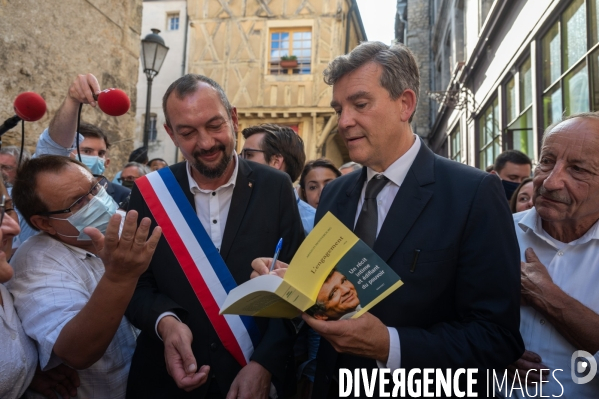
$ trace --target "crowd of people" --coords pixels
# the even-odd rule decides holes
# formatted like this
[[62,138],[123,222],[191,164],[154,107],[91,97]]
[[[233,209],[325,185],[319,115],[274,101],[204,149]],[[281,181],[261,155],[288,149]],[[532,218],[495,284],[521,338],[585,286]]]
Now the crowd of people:
[[[206,76],[189,74],[174,81],[162,97],[166,131],[185,160],[170,167],[163,159],[148,159],[147,148],[136,149],[111,182],[104,177],[111,145],[103,129],[76,120],[81,103],[95,105],[94,96],[101,88],[93,74],[79,75],[72,83],[64,101],[40,137],[33,157],[13,146],[0,149],[0,397],[163,398],[339,398],[339,369],[454,369],[503,370],[529,384],[542,383],[544,395],[590,398],[599,397],[599,377],[583,385],[570,378],[575,351],[599,359],[599,292],[595,287],[599,274],[599,113],[576,114],[546,128],[537,165],[521,152],[511,149],[499,155],[489,173],[435,155],[410,127],[420,92],[418,66],[406,46],[367,42],[328,64],[324,81],[333,87],[331,105],[338,117],[338,130],[352,161],[338,168],[327,158],[306,161],[303,139],[289,127],[267,123],[243,129],[244,147],[236,154],[237,112],[218,83]],[[305,236],[328,211],[337,217],[399,274],[405,284],[359,318],[327,308],[333,293],[337,304],[356,289],[335,269],[328,276],[314,308],[293,320],[218,315],[227,291],[255,276],[271,273],[281,276]],[[489,383],[480,377],[473,389],[485,398]],[[281,237],[284,243],[275,265],[270,257]],[[502,396],[527,397],[530,392],[518,389]],[[550,380],[542,369],[560,373]]]

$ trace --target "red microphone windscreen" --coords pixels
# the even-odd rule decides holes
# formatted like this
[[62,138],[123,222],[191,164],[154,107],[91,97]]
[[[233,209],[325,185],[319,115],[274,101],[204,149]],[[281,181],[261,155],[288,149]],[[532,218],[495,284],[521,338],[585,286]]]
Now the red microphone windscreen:
[[124,114],[129,110],[130,106],[130,100],[126,93],[119,89],[111,88],[102,91],[98,96],[98,104],[101,110],[105,113],[112,116],[120,116]]
[[39,94],[32,92],[25,92],[18,95],[14,102],[14,110],[18,117],[26,121],[36,121],[42,118],[46,111],[46,104],[43,98]]

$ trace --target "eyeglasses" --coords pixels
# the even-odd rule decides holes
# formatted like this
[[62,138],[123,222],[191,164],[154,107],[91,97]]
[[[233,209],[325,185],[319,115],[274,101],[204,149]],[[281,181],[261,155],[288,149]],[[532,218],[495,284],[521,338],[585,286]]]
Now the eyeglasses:
[[248,159],[251,158],[251,154],[255,152],[260,152],[264,153],[266,151],[255,149],[245,148],[247,149],[243,149],[239,154],[240,157],[244,159]]
[[93,197],[101,193],[105,189],[108,184],[108,180],[103,176],[96,177],[96,181],[88,192],[79,198],[72,204],[68,208],[60,210],[55,211],[41,212],[36,214],[42,216],[47,216],[57,214],[75,213],[76,212],[89,202],[90,195]]
[[136,180],[137,178],[138,177],[128,176],[126,177],[120,177],[116,180],[120,183],[122,183],[124,181],[130,181],[132,182]]
[[6,208],[6,202],[11,200],[4,196],[6,195],[2,195],[0,203],[0,225],[1,225],[4,219],[4,217],[6,213],[14,210],[13,208]]
[[0,165],[0,170],[4,172],[11,172],[15,170],[16,168],[15,166],[5,165]]

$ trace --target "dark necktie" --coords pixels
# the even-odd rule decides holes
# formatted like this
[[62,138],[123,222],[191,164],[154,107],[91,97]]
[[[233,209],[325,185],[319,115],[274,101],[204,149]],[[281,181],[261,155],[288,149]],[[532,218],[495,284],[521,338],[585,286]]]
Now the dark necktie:
[[376,197],[387,183],[388,179],[381,174],[377,174],[369,181],[366,188],[364,202],[354,230],[354,233],[369,246],[372,248],[376,239],[377,228],[378,224],[378,213]]

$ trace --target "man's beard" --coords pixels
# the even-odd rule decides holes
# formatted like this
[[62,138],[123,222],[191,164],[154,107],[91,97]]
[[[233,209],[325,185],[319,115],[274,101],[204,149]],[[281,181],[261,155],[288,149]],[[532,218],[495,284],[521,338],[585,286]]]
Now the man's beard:
[[[210,179],[214,179],[218,178],[222,176],[226,170],[232,158],[232,153],[227,154],[226,147],[222,144],[220,144],[215,146],[208,150],[202,150],[196,151],[192,154],[194,159],[193,167],[201,174],[206,177]],[[215,167],[210,167],[202,162],[198,157],[205,154],[213,153],[215,151],[221,151],[223,154],[223,156],[219,162]]]

